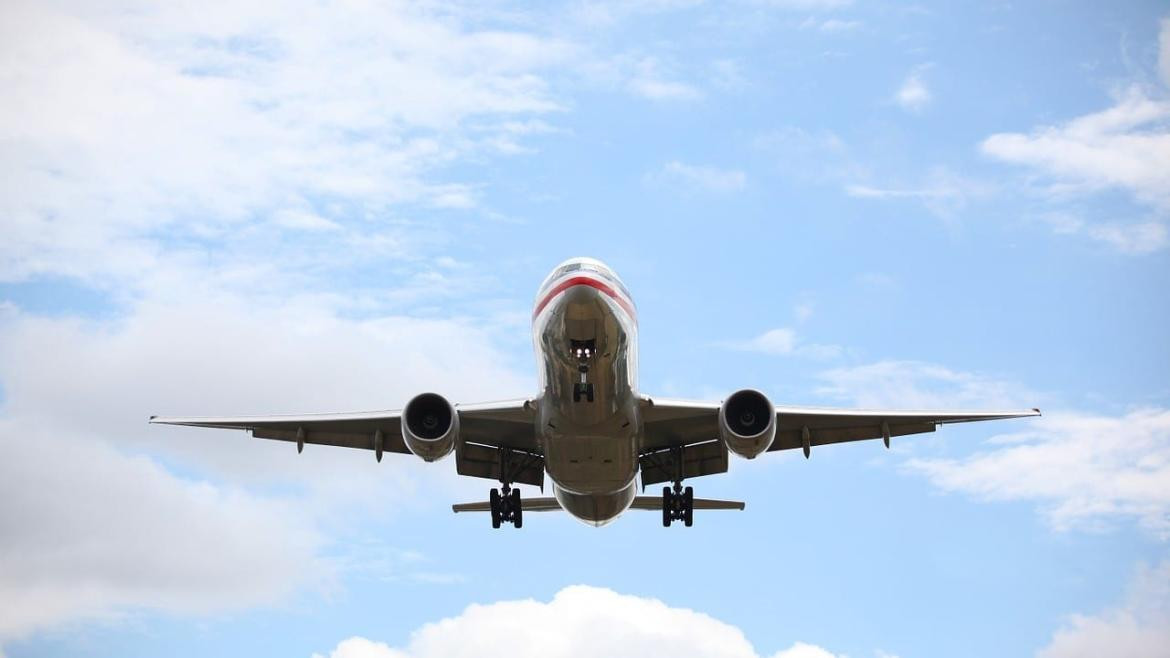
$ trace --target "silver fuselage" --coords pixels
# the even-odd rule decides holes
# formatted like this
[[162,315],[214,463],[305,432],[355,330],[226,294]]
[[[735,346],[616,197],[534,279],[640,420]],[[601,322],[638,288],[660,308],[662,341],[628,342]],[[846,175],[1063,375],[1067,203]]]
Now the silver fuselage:
[[586,267],[558,275],[556,269],[539,291],[533,316],[533,332],[541,390],[537,436],[543,447],[547,474],[552,482],[553,493],[566,511],[584,522],[600,526],[614,519],[629,507],[635,497],[641,424],[637,379],[637,321],[632,299],[613,271],[594,261],[585,261]]

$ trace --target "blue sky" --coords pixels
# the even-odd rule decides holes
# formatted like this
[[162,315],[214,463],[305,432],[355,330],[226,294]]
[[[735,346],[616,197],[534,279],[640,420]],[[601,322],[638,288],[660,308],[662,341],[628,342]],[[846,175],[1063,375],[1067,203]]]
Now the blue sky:
[[[257,3],[252,5],[5,3],[0,22],[0,228],[0,653],[6,656],[269,655],[344,658],[498,654],[533,655],[870,656],[1165,656],[1170,646],[1170,340],[1170,17],[1158,3],[967,3],[942,7],[836,0],[656,1],[617,3]],[[648,394],[715,399],[754,386],[780,404],[952,408],[1043,407],[1043,419],[955,427],[882,446],[873,442],[733,462],[728,475],[691,481],[699,495],[747,500],[745,513],[702,514],[688,531],[633,511],[600,531],[561,515],[532,516],[522,531],[491,531],[485,519],[451,515],[451,502],[481,499],[492,483],[458,479],[453,465],[311,447],[303,453],[236,433],[147,427],[148,414],[270,413],[393,408],[424,389],[467,402],[532,394],[536,375],[528,323],[535,288],[553,265],[576,254],[602,258],[622,275],[640,307],[641,386]]]

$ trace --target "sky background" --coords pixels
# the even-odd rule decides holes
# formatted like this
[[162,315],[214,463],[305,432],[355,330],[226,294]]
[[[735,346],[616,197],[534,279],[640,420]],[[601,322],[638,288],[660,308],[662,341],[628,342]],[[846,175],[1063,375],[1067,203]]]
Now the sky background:
[[[856,657],[1170,655],[1170,89],[1170,17],[1159,2],[983,2],[916,5],[840,0],[469,3],[259,2],[252,3],[16,2],[0,5],[0,617],[0,653],[9,656],[318,656],[334,658],[639,655]],[[1043,408],[1044,418],[943,428],[935,434],[822,448],[732,463],[728,475],[691,480],[697,495],[747,500],[746,512],[698,514],[693,528],[662,528],[656,515],[631,512],[602,530],[557,514],[531,516],[523,529],[491,531],[486,517],[450,514],[450,503],[484,499],[492,482],[457,478],[453,464],[311,446],[304,452],[237,433],[146,425],[147,416],[394,409],[425,389],[465,402],[533,395],[536,381],[528,317],[537,285],[556,263],[579,254],[603,259],[621,274],[640,308],[641,387],[646,394],[713,399],[756,386],[778,403],[935,408]]]

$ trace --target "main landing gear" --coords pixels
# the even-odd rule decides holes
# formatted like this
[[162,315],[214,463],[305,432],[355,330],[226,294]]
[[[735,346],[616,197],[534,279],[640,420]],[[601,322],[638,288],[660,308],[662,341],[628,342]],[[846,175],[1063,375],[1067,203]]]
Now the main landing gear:
[[664,487],[662,499],[663,527],[669,527],[673,521],[682,520],[687,528],[693,525],[693,515],[694,505],[693,488],[689,486],[683,488],[680,481],[675,481],[673,487]]
[[523,523],[521,498],[519,489],[513,489],[505,482],[500,489],[492,489],[490,493],[490,508],[492,527],[499,529],[502,523],[512,523],[515,528],[521,528]]

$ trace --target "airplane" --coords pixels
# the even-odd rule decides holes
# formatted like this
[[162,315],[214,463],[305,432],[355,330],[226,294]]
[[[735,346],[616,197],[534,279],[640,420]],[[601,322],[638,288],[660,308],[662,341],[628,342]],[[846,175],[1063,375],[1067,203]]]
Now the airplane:
[[[800,449],[808,459],[814,446],[881,438],[888,449],[891,437],[931,432],[942,424],[1036,416],[1040,410],[972,411],[870,410],[774,405],[764,393],[751,389],[738,390],[720,402],[679,400],[641,394],[637,385],[638,314],[630,292],[614,271],[599,260],[580,257],[566,260],[551,271],[538,290],[532,315],[533,340],[538,362],[539,395],[529,398],[458,406],[439,394],[427,391],[410,399],[402,410],[237,417],[151,417],[149,423],[246,430],[254,437],[295,442],[299,454],[307,443],[371,450],[379,463],[385,452],[413,455],[431,463],[454,453],[457,474],[499,481],[501,487],[491,489],[488,501],[452,505],[455,512],[489,512],[493,529],[505,523],[522,528],[523,512],[563,510],[591,526],[607,525],[628,509],[660,511],[664,527],[678,521],[692,527],[694,510],[745,509],[742,502],[695,498],[685,480],[727,472],[730,453],[750,460],[768,452]],[[547,475],[554,496],[521,500],[517,483],[543,487]],[[661,497],[636,495],[640,487],[665,483]]]

